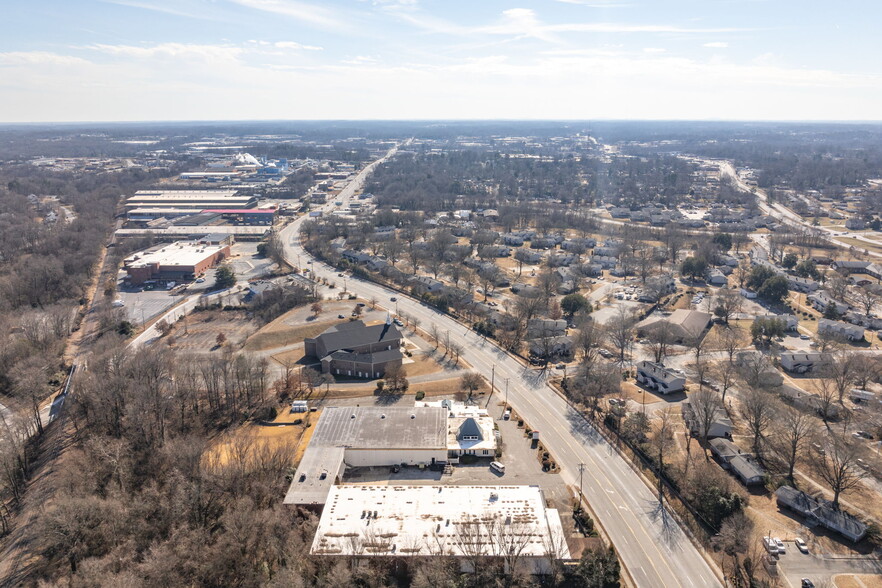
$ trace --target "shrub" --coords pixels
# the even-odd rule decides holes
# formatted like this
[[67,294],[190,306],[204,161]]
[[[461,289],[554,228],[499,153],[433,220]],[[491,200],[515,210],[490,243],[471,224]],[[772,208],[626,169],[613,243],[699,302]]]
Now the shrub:
[[422,400],[425,396],[425,392],[421,390],[419,391],[417,391],[415,396],[415,400]]

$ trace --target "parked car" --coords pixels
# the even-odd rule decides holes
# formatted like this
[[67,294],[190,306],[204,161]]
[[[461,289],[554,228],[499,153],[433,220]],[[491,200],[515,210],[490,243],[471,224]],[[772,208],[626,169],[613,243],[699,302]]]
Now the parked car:
[[564,363],[560,363],[555,366],[556,369],[562,370],[566,368],[566,366]]
[[395,302],[397,301],[397,297],[393,296],[390,299],[390,301]]
[[115,307],[123,307],[125,304],[123,300],[119,299],[112,301],[112,306]]
[[810,336],[806,334],[802,334],[798,337],[802,340],[809,340],[810,338]]
[[808,554],[808,549],[807,545],[804,540],[800,539],[802,538],[796,537],[798,538],[795,538],[794,542],[796,546],[799,551],[805,554]]
[[200,277],[195,280],[196,283],[203,283],[205,282],[205,278]]
[[801,581],[801,588],[815,588],[814,584],[810,579],[806,578],[802,578]]
[[337,318],[339,319],[343,319],[345,318],[344,315],[340,314],[339,314]]
[[503,416],[503,420],[510,420],[511,416],[511,411],[512,410],[508,409],[504,412]]
[[780,554],[785,554],[786,552],[786,547],[784,543],[781,539],[776,537],[773,540]]

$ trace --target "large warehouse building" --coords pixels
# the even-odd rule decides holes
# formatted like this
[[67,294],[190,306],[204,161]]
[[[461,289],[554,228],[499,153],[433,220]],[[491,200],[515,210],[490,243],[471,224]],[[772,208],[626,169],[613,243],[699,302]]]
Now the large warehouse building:
[[541,574],[549,572],[552,561],[571,559],[558,510],[547,508],[540,486],[357,485],[332,487],[310,551],[313,555],[353,558],[402,557],[448,555],[458,558],[462,569],[468,572],[481,558],[498,558],[507,566],[517,566],[527,573]]
[[441,407],[375,407],[329,407],[324,409],[286,495],[284,504],[322,508],[331,487],[341,480],[346,466],[359,467],[391,466],[396,464],[430,465],[448,460],[448,409]]
[[156,208],[169,209],[203,210],[210,209],[248,209],[255,208],[258,200],[253,196],[236,196],[236,190],[140,190],[127,200],[125,205],[127,210]]
[[228,242],[223,244],[210,244],[203,242],[188,242],[181,241],[136,253],[126,258],[123,266],[127,273],[126,279],[129,283],[137,285],[153,279],[178,280],[191,280],[206,270],[216,265],[229,256],[230,248]]

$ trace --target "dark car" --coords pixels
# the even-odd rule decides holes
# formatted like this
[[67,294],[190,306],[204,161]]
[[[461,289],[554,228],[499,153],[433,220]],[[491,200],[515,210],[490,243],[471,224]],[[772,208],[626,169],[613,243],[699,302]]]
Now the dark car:
[[343,319],[345,318],[344,315],[340,314],[339,314],[337,318],[339,319]]
[[815,588],[814,584],[810,579],[806,578],[802,578],[801,581],[801,588]]
[[390,301],[395,302],[397,301],[397,297],[394,296],[390,298]]

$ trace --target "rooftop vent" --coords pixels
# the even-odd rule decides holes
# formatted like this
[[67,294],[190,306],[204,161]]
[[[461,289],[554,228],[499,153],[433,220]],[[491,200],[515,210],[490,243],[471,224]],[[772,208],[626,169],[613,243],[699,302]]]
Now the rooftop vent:
[[386,418],[386,415],[385,414],[381,414],[381,417],[379,418],[384,419]]
[[415,419],[415,414],[411,414],[410,418],[413,419]]

